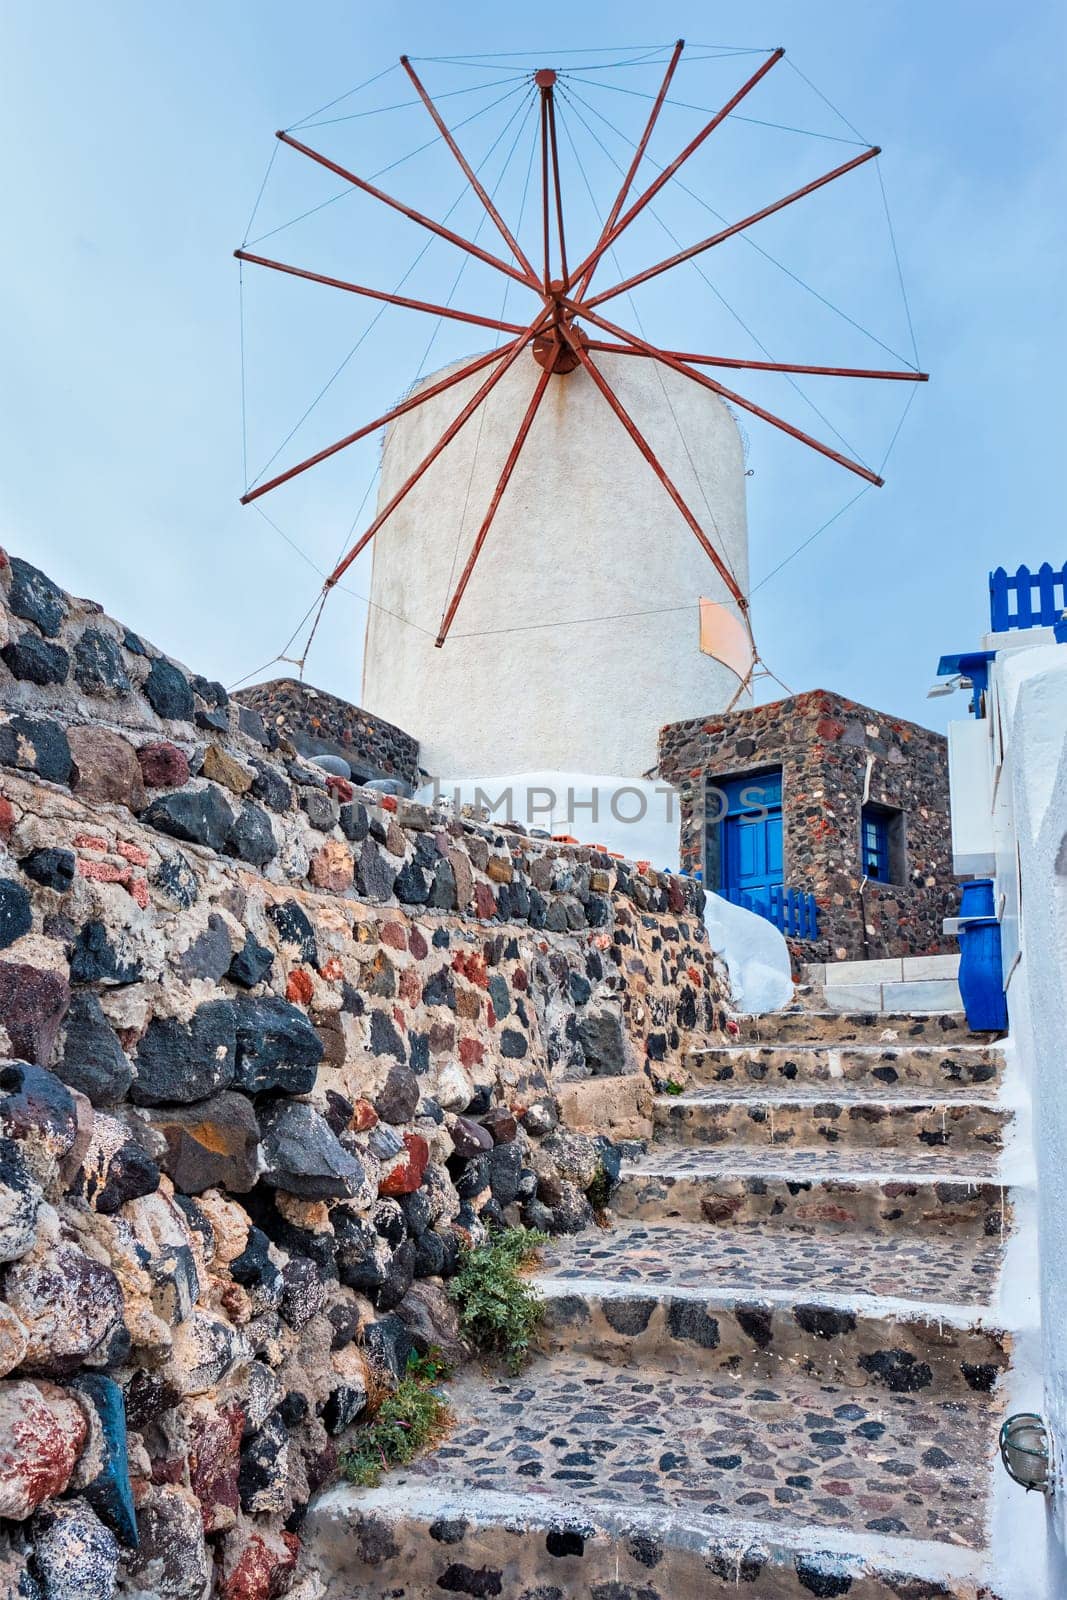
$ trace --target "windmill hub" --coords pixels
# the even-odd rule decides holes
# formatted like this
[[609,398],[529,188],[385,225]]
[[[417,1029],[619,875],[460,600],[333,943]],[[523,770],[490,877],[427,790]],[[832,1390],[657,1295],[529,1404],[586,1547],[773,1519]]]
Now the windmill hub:
[[561,324],[566,326],[572,337],[584,347],[588,344],[586,337],[573,320],[573,313],[569,307],[560,304],[560,297],[564,292],[564,283],[557,279],[551,282],[546,302],[555,304],[556,320],[535,337],[532,343],[532,353],[535,360],[544,369],[561,376],[573,371],[579,364],[579,357],[565,340],[560,330]]

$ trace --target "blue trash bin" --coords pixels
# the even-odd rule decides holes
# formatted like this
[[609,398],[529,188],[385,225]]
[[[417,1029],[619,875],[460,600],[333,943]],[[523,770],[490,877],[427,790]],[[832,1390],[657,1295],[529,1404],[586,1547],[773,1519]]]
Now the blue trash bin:
[[973,1031],[1003,1032],[1007,1027],[1007,1009],[1003,986],[1000,924],[994,916],[975,918],[960,927],[958,936],[961,954],[958,982],[969,1028]]
[[995,915],[993,879],[984,878],[971,880],[963,883],[959,914],[960,918],[991,917]]

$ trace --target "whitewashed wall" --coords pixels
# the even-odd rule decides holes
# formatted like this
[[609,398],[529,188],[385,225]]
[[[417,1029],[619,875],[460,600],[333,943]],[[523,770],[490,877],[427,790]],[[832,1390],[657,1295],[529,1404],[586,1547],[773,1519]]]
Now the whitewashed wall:
[[[1005,983],[1009,1008],[1011,1072],[1016,1073],[1020,1136],[1006,1158],[1005,1177],[1016,1189],[1017,1261],[1007,1277],[1001,1303],[1017,1339],[1008,1408],[1041,1410],[1049,1426],[1056,1453],[1056,1493],[1046,1502],[1049,1534],[1047,1590],[1040,1558],[1030,1539],[1036,1497],[1027,1498],[1000,1474],[995,1534],[1002,1568],[1030,1574],[1028,1593],[1067,1596],[1067,646],[1041,643],[1051,632],[1044,632],[1027,647],[1027,635],[1016,634],[992,664],[986,717],[979,731],[959,740],[960,763],[953,771],[952,806],[960,812],[963,853],[956,870],[975,872],[968,859],[993,861],[997,909],[1001,918]],[[983,827],[974,804],[975,792],[988,796]],[[1032,1281],[1040,1313],[1030,1317],[1026,1303]]]

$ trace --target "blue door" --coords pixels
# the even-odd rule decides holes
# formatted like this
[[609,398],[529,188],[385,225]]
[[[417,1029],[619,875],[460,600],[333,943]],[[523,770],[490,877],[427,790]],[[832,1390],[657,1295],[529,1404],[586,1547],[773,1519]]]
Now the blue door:
[[726,898],[739,902],[744,895],[769,911],[772,888],[783,883],[782,791],[780,773],[733,780],[721,786],[723,799],[718,803],[726,808],[721,823],[721,891]]

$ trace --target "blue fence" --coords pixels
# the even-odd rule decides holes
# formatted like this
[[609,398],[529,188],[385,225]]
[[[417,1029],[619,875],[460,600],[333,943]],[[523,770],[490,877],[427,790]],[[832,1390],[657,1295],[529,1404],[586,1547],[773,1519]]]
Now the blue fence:
[[1067,563],[1060,569],[1055,569],[1046,562],[1034,573],[1023,564],[1011,575],[1002,566],[989,574],[991,630],[997,632],[1041,626],[1054,626],[1060,622],[1067,607]]
[[771,885],[767,892],[767,899],[736,889],[727,890],[725,896],[730,902],[769,920],[785,935],[812,942],[818,938],[818,908],[813,894],[782,885]]

